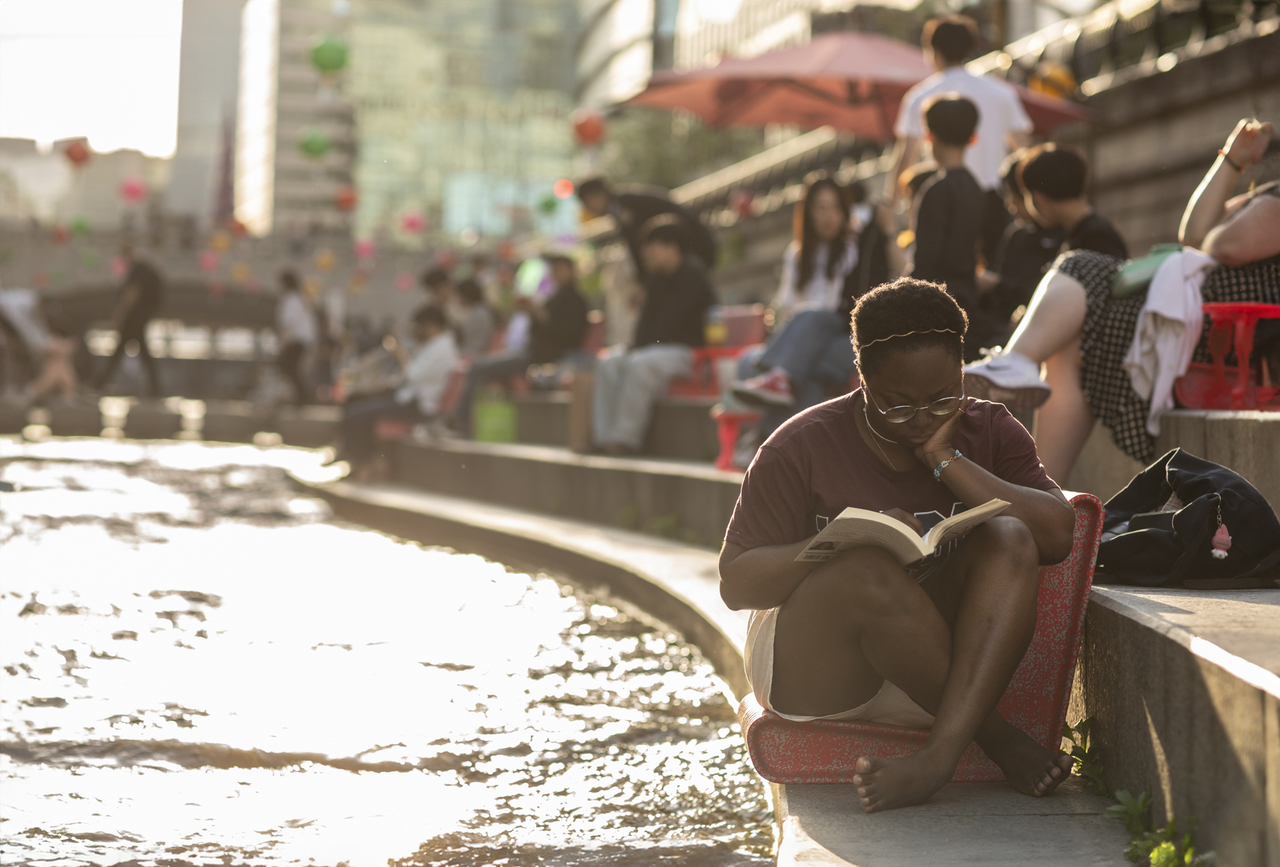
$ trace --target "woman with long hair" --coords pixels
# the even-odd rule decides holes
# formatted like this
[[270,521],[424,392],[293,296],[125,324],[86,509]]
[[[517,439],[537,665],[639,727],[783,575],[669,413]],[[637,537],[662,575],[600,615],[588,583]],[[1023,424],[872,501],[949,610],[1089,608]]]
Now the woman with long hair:
[[847,285],[859,262],[858,248],[850,226],[850,210],[840,186],[825,176],[810,183],[795,213],[792,242],[785,253],[781,283],[773,305],[778,319],[791,318],[775,336],[765,353],[754,360],[754,367],[765,372],[735,382],[732,393],[744,402],[768,408],[758,430],[762,440],[794,413],[825,400],[829,389],[847,390],[855,368],[849,333],[849,315],[855,299]]

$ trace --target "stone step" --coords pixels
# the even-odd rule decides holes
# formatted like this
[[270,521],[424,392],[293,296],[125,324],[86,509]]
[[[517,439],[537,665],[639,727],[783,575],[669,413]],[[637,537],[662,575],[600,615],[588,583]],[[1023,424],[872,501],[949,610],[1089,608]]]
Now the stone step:
[[[714,398],[669,398],[657,401],[643,449],[644,455],[652,457],[713,462],[718,454],[716,423],[709,417],[710,410],[718,401]],[[553,391],[514,396],[512,400],[516,410],[516,429],[518,442],[538,445],[567,446],[569,434],[569,396],[567,392]]]

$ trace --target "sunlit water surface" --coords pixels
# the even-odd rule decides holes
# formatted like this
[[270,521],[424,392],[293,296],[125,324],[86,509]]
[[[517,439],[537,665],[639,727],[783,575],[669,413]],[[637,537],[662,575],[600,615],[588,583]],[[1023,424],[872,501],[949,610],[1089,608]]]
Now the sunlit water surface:
[[324,503],[293,491],[284,473],[321,474],[316,455],[298,450],[61,440],[31,446],[0,439],[0,478],[20,488],[0,496],[0,857],[4,864],[85,865],[289,864],[410,865],[638,864],[751,865],[767,863],[772,840],[767,793],[750,771],[723,684],[692,647],[602,597],[474,557],[409,544],[331,519]]

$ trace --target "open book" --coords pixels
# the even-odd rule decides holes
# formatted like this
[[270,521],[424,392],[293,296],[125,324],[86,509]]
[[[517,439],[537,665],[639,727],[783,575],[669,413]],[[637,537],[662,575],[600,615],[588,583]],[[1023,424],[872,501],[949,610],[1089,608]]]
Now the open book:
[[944,519],[921,538],[908,524],[890,516],[864,509],[846,508],[822,530],[796,558],[796,562],[828,561],[839,551],[858,545],[875,545],[890,551],[902,566],[907,566],[926,557],[950,540],[960,538],[1010,505],[1006,500],[993,499],[981,505]]

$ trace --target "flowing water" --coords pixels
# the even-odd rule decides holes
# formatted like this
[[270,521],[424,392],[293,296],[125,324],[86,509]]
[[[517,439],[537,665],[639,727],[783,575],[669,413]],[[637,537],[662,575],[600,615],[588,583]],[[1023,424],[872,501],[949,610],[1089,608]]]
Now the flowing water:
[[723,683],[692,647],[614,601],[542,575],[520,574],[480,558],[410,544],[332,519],[323,503],[293,490],[284,472],[321,473],[312,452],[215,445],[61,441],[20,445],[0,439],[0,480],[19,486],[0,500],[0,863],[50,865],[552,865],[619,864],[759,865],[771,862],[772,824],[766,791],[750,769]]

